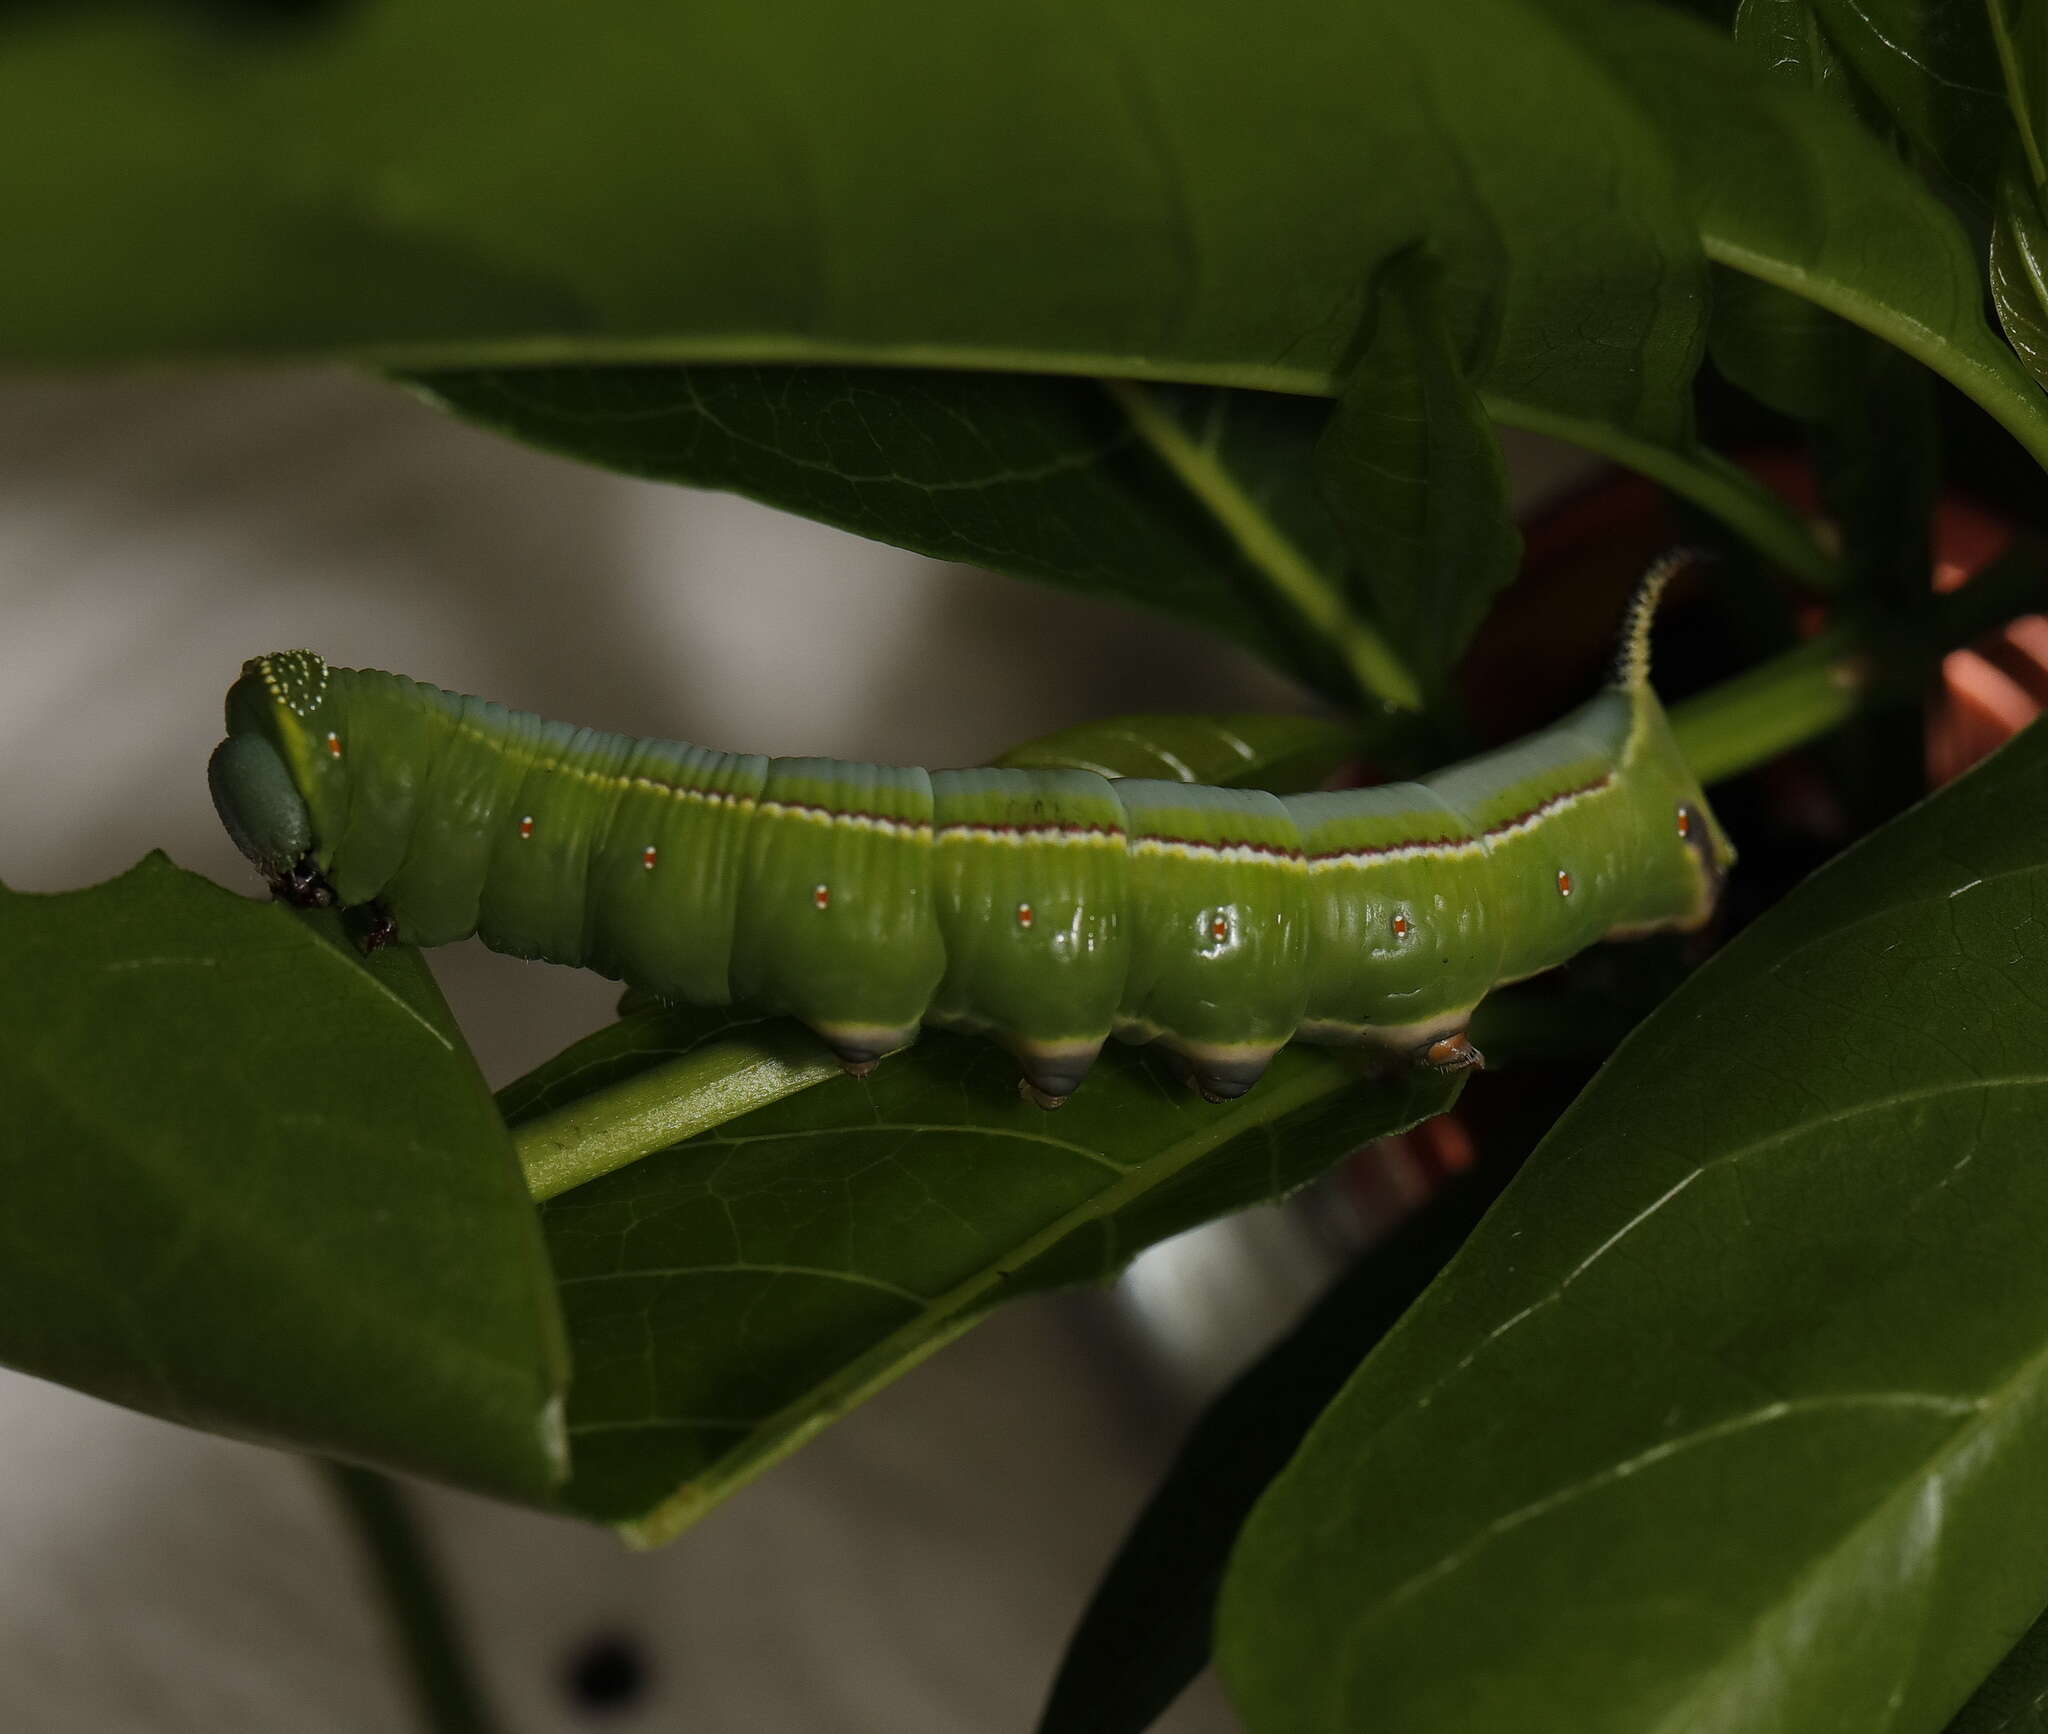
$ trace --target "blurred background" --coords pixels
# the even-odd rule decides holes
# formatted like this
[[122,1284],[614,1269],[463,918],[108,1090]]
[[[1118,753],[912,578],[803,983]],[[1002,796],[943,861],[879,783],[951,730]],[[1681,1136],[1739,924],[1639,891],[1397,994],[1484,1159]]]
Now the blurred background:
[[[212,815],[203,777],[227,686],[248,655],[306,644],[338,664],[385,667],[565,720],[742,749],[963,766],[1075,721],[1141,710],[1307,710],[1302,692],[1221,641],[1130,611],[883,547],[739,500],[587,470],[461,426],[396,389],[340,372],[0,382],[0,880],[20,890],[61,891],[113,876],[150,848],[253,896],[260,889]],[[1429,1183],[1412,1152],[1396,1145],[1365,1158],[1347,1184],[1201,1231],[1148,1253],[1114,1293],[1059,1296],[1009,1309],[886,1391],[661,1553],[630,1555],[604,1532],[413,1486],[503,1727],[1024,1734],[1091,1587],[1203,1399],[1292,1320],[1352,1248],[1390,1223]],[[359,1558],[324,1485],[300,1459],[198,1435],[0,1370],[0,1725],[29,1734],[403,1730],[410,1713]],[[436,970],[495,1085],[609,1019],[618,989],[585,973],[499,959],[470,944],[435,954]],[[1592,473],[1581,454],[1507,435],[1525,509]],[[1206,1681],[1161,1727],[1196,1734],[1236,1725]]]

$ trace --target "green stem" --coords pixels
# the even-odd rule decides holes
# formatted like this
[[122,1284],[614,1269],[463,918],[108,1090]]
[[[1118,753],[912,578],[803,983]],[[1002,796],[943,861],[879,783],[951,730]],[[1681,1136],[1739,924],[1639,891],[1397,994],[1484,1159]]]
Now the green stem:
[[1846,620],[1815,639],[1674,707],[1670,716],[1681,750],[1704,783],[1723,781],[1824,736],[1862,711],[1911,700],[1933,674],[1941,657],[2020,614],[2048,605],[2048,578],[2041,549],[2016,547],[1958,590],[1934,600],[1925,612],[1906,623],[1868,618]]
[[373,1571],[391,1629],[403,1653],[420,1727],[429,1734],[490,1734],[493,1723],[456,1628],[439,1576],[398,1488],[390,1479],[371,1470],[325,1461],[321,1465]]
[[748,1037],[710,1043],[580,1098],[565,1107],[521,1122],[513,1128],[514,1147],[532,1197],[539,1202],[584,1184],[704,1130],[840,1074],[841,1067],[821,1043],[793,1023],[767,1023]]
[[1182,425],[1160,406],[1148,387],[1110,378],[1102,384],[1149,447],[1232,538],[1247,561],[1258,570],[1320,638],[1336,647],[1362,694],[1388,708],[1413,711],[1423,707],[1419,681],[1376,627],[1356,613],[1329,576],[1306,558],[1244,491],[1211,451],[1189,437]]
[[1856,632],[1838,628],[1672,708],[1672,727],[1685,758],[1705,785],[1719,783],[1833,731],[1869,702],[1873,671]]
[[2001,0],[1985,0],[1985,9],[1999,60],[2009,108],[2019,135],[2033,185],[2038,191],[2048,182],[2048,168],[2044,163],[2030,113],[2016,45],[2012,38]]

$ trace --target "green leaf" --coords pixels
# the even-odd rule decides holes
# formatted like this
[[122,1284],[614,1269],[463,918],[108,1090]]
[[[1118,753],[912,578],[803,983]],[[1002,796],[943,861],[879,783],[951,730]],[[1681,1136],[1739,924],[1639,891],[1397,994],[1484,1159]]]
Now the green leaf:
[[[1247,477],[1271,481],[1287,476],[1286,453],[1233,435],[1249,421],[1254,432],[1276,424],[1283,434],[1298,432],[1299,422],[1233,415],[1233,394],[1172,394],[1132,382],[1109,381],[1106,388],[1154,455],[1236,548],[1246,564],[1291,609],[1348,672],[1353,693],[1383,711],[1417,709],[1425,695],[1378,625],[1348,598],[1335,547],[1321,564],[1309,557],[1274,509],[1270,496],[1287,490],[1268,486],[1264,500],[1247,487]],[[1312,527],[1318,541],[1330,542],[1331,520],[1311,496],[1294,499],[1296,525]],[[1295,470],[1297,484],[1307,477]]]
[[[1785,289],[1723,268],[1716,271],[1711,346],[1715,362],[1732,381],[1778,412],[1806,421],[1823,503],[1840,531],[1844,573],[1854,584],[1882,592],[1908,610],[1925,598],[1931,566],[1931,527],[1937,476],[1937,441],[1931,380],[1919,366],[1866,331]],[[1735,40],[1782,84],[1817,93],[1847,116],[1868,105],[1807,0],[1745,0],[1735,18]]]
[[[1833,422],[1855,412],[1855,388],[1868,364],[1867,352],[1876,340],[1838,316],[1785,289],[1724,269],[1716,272],[1710,343],[1715,362],[1734,383],[1779,413],[1808,422]],[[1742,0],[1734,19],[1734,39],[1772,78],[1792,88],[1815,92],[1853,113],[1859,94],[1809,0]]]
[[538,1499],[562,1473],[563,1344],[543,1248],[502,1125],[417,953],[393,949],[364,966],[334,929],[236,896],[152,856],[124,877],[63,896],[0,892],[0,1177],[0,1358],[21,1369],[187,1425],[422,1473],[502,1495]]
[[[1314,484],[1314,451],[1332,411],[1323,400],[1262,391],[1121,385],[1091,380],[930,370],[679,366],[440,370],[406,376],[429,401],[513,438],[643,477],[721,488],[904,547],[1155,609],[1234,639],[1328,696],[1350,703],[1384,685],[1407,697],[1408,683],[1372,642],[1371,602],[1337,523]],[[1652,448],[1616,429],[1539,418],[1540,426],[1629,460],[1739,530],[1787,567],[1817,576],[1817,552],[1796,517],[1739,470],[1689,443]],[[1487,405],[1504,422],[1522,414],[1512,402]]]
[[[735,1],[624,10],[605,31],[554,10],[426,0],[407,7],[341,6],[295,32],[191,9],[91,6],[10,14],[0,58],[0,137],[12,166],[0,202],[22,269],[0,281],[0,328],[15,359],[357,347],[462,365],[600,360],[827,361],[1126,376],[1321,392],[1352,340],[1374,266],[1428,232],[1446,255],[1462,337],[1494,352],[1493,384],[1533,386],[1550,410],[1619,418],[1653,438],[1681,429],[1701,270],[1643,104],[1585,60],[1571,24],[1515,0],[1465,0],[1429,10],[1277,0],[1249,38],[1238,15],[1155,0],[1017,8],[986,0],[908,12]],[[1626,211],[1627,222],[1559,222],[1564,207]]]
[[2048,1613],[2035,1621],[1947,1726],[1946,1734],[2048,1734]]
[[1039,738],[1001,756],[999,764],[1016,767],[1083,769],[1111,777],[1140,777],[1292,793],[1317,787],[1365,743],[1359,732],[1318,718],[1281,715],[1144,715],[1086,723]]
[[1171,1704],[1209,1661],[1214,1604],[1227,1557],[1244,1517],[1349,1373],[1462,1243],[1499,1184],[1492,1174],[1467,1176],[1446,1189],[1340,1279],[1293,1331],[1214,1401],[1193,1428],[1164,1479],[1118,1551],[1070,1642],[1039,1725],[1039,1734],[1138,1734]]
[[[1783,234],[1735,236],[1775,268],[1803,267],[1802,236],[1859,232],[1858,290],[1898,326],[1941,343],[1958,317],[1925,245],[1939,208],[1880,152],[1848,159],[1808,109],[1773,105],[1702,26],[1669,14],[1568,0],[1459,0],[1429,8],[1276,0],[1250,39],[1236,14],[1151,0],[1020,8],[973,0],[931,16],[796,4],[637,8],[598,32],[546,9],[485,10],[470,0],[424,0],[410,7],[338,6],[296,30],[202,9],[20,8],[0,29],[0,145],[10,146],[0,216],[25,266],[0,280],[0,324],[14,360],[323,352],[438,367],[624,362],[848,363],[1125,378],[1329,394],[1354,347],[1374,271],[1420,239],[1445,261],[1445,315],[1470,375],[1497,417],[1575,438],[1709,495],[1800,548],[1758,493],[1691,447],[1687,395],[1704,308],[1694,180],[1728,220],[1787,196],[1739,147],[1762,121],[1803,207]],[[1875,203],[1897,221],[1866,231],[1847,221]],[[1744,173],[1715,172],[1733,142]]]
[[2007,340],[2037,380],[2048,382],[2048,219],[2044,219],[2040,195],[2020,174],[2008,173],[1999,183],[1993,223],[1990,259],[1990,287]]
[[577,1363],[568,1424],[576,1465],[564,1499],[575,1512],[620,1524],[635,1542],[660,1542],[1006,1299],[1111,1275],[1146,1245],[1199,1221],[1293,1189],[1362,1142],[1443,1110],[1456,1095],[1456,1082],[1408,1070],[1371,1082],[1345,1057],[1286,1049],[1254,1092],[1233,1105],[1208,1105],[1134,1051],[1107,1052],[1068,1106],[1052,1117],[1018,1098],[1011,1058],[987,1043],[930,1033],[863,1082],[841,1077],[780,1101],[552,1200],[543,1215]]
[[1361,577],[1392,640],[1432,696],[1442,698],[1453,667],[1495,596],[1514,577],[1522,542],[1513,524],[1504,458],[1485,411],[1464,375],[1442,305],[1442,269],[1419,249],[1390,261],[1377,286],[1373,329],[1316,450],[1316,472],[1325,497],[1347,534]]
[[2031,182],[2037,187],[2048,184],[2048,10],[2029,0],[1985,0],[1984,17],[1997,62],[2018,155]]
[[294,29],[256,14],[101,6],[17,9],[0,26],[0,220],[24,266],[0,278],[0,327],[14,361],[328,352],[438,367],[615,362],[851,363],[1133,378],[1323,394],[1334,390],[1378,266],[1421,239],[1443,259],[1450,329],[1493,413],[1719,490],[1725,505],[1778,528],[1755,493],[1691,451],[1687,394],[1703,317],[1702,224],[1710,250],[1907,342],[2048,453],[2040,408],[2000,376],[1954,287],[1968,255],[1936,203],[1878,149],[1804,104],[1780,102],[1698,23],[1671,13],[1575,0],[1456,0],[1430,9],[1275,0],[1250,51],[1236,15],[1150,0],[1021,9],[975,0],[927,16],[783,3],[639,9],[600,32],[565,14],[425,0],[411,7],[337,7]]
[[[517,439],[643,477],[723,488],[936,557],[956,559],[1167,613],[1239,642],[1338,702],[1416,695],[1412,678],[1378,641],[1370,593],[1315,482],[1315,450],[1332,412],[1327,402],[1266,392],[1129,386],[1058,378],[893,369],[618,367],[444,371],[409,376],[429,401]],[[1812,572],[1816,551],[1796,519],[1738,471],[1697,449],[1672,450],[1650,459],[1631,445],[1627,455],[1656,469],[1667,485],[1727,518],[1788,566]]]
[[1779,414],[1810,423],[1833,421],[1853,410],[1855,387],[1878,340],[1846,320],[1789,291],[1728,269],[1715,275],[1715,306],[1709,346],[1715,363],[1731,382]]
[[1822,23],[1866,88],[1875,96],[1900,131],[1942,169],[1952,183],[1981,202],[1988,201],[2010,133],[1998,62],[1983,2],[1959,5],[1947,0],[1810,0]]
[[2048,1596],[2048,1502],[2038,1468],[2048,1445],[2048,1171],[2038,1159],[2048,1132],[2048,1004],[2039,989],[2048,960],[2048,731],[2038,728],[1826,869],[1751,928],[1650,1017],[1567,1113],[1456,1260],[1352,1380],[1247,1525],[1224,1592],[1218,1653],[1256,1734],[1386,1725],[1409,1733],[1767,1729],[1905,1734],[1939,1728]]
[[1738,0],[1731,27],[1735,41],[1772,75],[1797,87],[1819,92],[1856,107],[1865,100],[1815,11],[1815,0]]
[[[1325,640],[1134,426],[1127,404],[1093,380],[898,369],[712,367],[485,370],[414,375],[414,384],[440,406],[525,441],[634,475],[725,489],[938,558],[957,560],[1170,614],[1232,639],[1333,698],[1356,701],[1355,678]],[[1328,591],[1343,592],[1342,546],[1308,479],[1308,455],[1328,410],[1321,401],[1266,393],[1192,390],[1161,397],[1160,408],[1211,453],[1253,519]]]
[[[1709,259],[1812,301],[1905,351],[1979,403],[2041,463],[2048,464],[2048,400],[1983,321],[1980,271],[1970,244],[1957,222],[1837,105],[1757,74],[1737,61],[1701,51],[1687,62],[1688,76],[1673,76],[1686,21],[1647,9],[1615,14],[1610,27],[1586,30],[1580,40],[1616,78],[1654,95],[1697,229]],[[1549,0],[1561,13],[1589,17],[1574,0]]]
[[1994,202],[1989,267],[1992,296],[2008,340],[2037,381],[2048,379],[2048,220],[2043,217],[2043,196],[2048,187],[2048,8],[2038,4],[2019,6],[2015,0],[1986,0],[1985,12],[2004,83],[2014,143],[1998,181]]

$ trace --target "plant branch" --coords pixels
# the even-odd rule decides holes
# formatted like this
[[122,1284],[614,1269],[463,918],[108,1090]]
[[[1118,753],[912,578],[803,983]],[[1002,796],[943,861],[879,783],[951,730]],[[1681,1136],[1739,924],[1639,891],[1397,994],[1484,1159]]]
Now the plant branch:
[[840,1074],[840,1065],[820,1042],[791,1022],[773,1022],[748,1037],[710,1043],[575,1100],[567,1106],[524,1121],[513,1128],[515,1150],[533,1199],[542,1202],[723,1122]]
[[1303,554],[1249,497],[1212,453],[1196,442],[1143,385],[1112,379],[1102,383],[1142,439],[1227,532],[1245,557],[1321,639],[1336,647],[1361,694],[1387,708],[1414,711],[1422,707],[1421,685],[1396,651],[1375,626],[1355,612],[1337,586]]
[[440,1578],[399,1488],[388,1477],[360,1467],[325,1461],[320,1464],[373,1572],[389,1626],[402,1652],[420,1727],[429,1734],[491,1734],[493,1722],[456,1627]]
[[1721,782],[1828,734],[1861,712],[1916,699],[1944,655],[2019,615],[2048,605],[2048,573],[2041,548],[2016,547],[1961,588],[1936,599],[1909,621],[1853,616],[1806,643],[1673,707],[1671,721],[1682,751],[1704,784]]

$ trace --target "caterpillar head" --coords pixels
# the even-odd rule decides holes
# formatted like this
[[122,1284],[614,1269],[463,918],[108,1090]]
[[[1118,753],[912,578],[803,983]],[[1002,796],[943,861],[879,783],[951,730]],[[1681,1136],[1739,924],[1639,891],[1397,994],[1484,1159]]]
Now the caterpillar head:
[[209,763],[209,784],[217,811],[233,842],[277,890],[285,891],[304,878],[300,866],[313,848],[313,825],[304,792],[315,776],[321,742],[339,744],[323,713],[329,687],[328,666],[314,653],[302,650],[278,653],[249,661],[226,699],[228,737],[217,747]]

